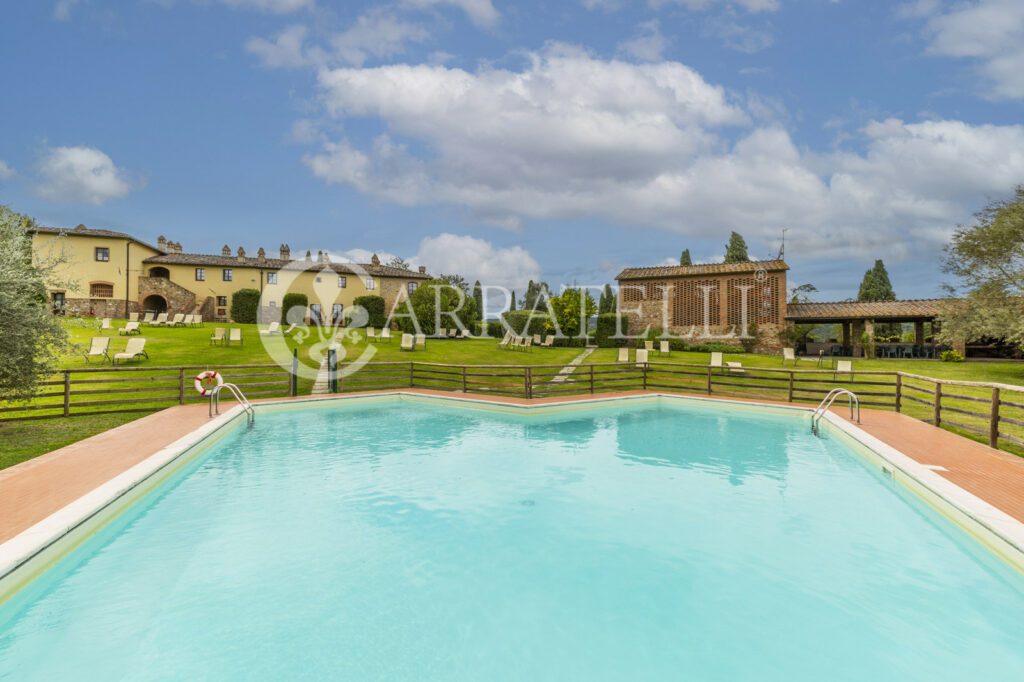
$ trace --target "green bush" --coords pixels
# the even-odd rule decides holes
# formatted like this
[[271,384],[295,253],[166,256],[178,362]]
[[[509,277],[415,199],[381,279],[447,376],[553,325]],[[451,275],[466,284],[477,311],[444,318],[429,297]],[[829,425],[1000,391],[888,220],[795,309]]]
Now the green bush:
[[[431,335],[435,334],[439,315],[441,326],[448,328],[454,326],[453,315],[468,330],[476,319],[476,302],[471,296],[467,296],[456,286],[447,281],[435,279],[423,282],[410,297],[402,301],[393,312],[394,322],[404,333],[416,333],[417,329],[413,322],[414,317],[420,333]],[[440,310],[437,309],[440,300]]]
[[504,327],[500,321],[491,320],[489,321],[479,321],[474,325],[473,330],[474,334],[478,336],[487,336],[500,339],[504,336]]
[[[282,303],[282,313],[281,324],[304,323],[307,317],[308,299],[307,295],[299,293],[289,293],[284,295]],[[288,313],[294,308],[299,309],[289,320]]]
[[520,310],[502,313],[504,320],[516,335],[521,336],[531,336],[535,334],[544,334],[549,323],[548,317],[546,314],[535,311],[527,310]]
[[627,341],[626,337],[614,338],[619,328],[624,336],[628,332],[628,319],[626,315],[612,312],[598,315],[596,319],[596,328],[594,334],[594,340],[597,346],[602,348],[611,347],[621,347],[626,345]]
[[353,300],[353,306],[359,306],[365,309],[368,317],[367,322],[367,327],[383,328],[387,321],[387,317],[385,313],[386,303],[383,297],[375,295],[365,295],[357,297]]
[[259,291],[255,289],[240,289],[232,294],[230,310],[230,316],[231,320],[237,323],[252,324],[256,323],[259,307],[261,295]]
[[960,354],[956,350],[945,350],[941,355],[941,360],[944,362],[964,362],[964,357]]

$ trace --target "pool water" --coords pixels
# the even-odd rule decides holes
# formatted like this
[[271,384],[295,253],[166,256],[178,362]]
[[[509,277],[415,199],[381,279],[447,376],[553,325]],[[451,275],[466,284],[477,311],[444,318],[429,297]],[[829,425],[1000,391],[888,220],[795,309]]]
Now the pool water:
[[837,440],[810,436],[806,415],[705,406],[695,403],[616,406],[529,416],[402,400],[260,413],[254,429],[236,428],[0,608],[0,680],[283,680],[1024,680],[1024,579],[966,535],[880,475]]

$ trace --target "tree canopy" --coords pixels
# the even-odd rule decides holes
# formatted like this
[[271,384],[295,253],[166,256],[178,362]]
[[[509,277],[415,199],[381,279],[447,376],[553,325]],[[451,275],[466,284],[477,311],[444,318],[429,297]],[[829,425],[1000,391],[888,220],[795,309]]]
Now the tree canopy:
[[467,295],[463,289],[450,281],[440,278],[423,282],[410,297],[402,301],[392,313],[392,319],[404,333],[414,333],[435,334],[440,327],[448,328],[455,327],[469,328],[470,324],[477,319],[476,303],[472,297]]
[[386,266],[406,270],[411,270],[409,263],[404,259],[398,256],[393,256],[386,264]]
[[726,252],[724,262],[729,263],[746,262],[750,260],[748,255],[746,242],[741,235],[734,231],[730,235],[729,241],[726,245]]
[[484,306],[481,281],[476,280],[474,284],[472,295],[476,305],[476,318],[479,322],[483,320],[484,310]]
[[610,284],[606,284],[599,299],[598,308],[598,314],[612,313],[616,311],[617,303],[615,294]]
[[878,258],[872,268],[866,271],[859,289],[857,299],[859,301],[876,301],[895,300],[896,297],[886,269],[882,260]]
[[680,266],[692,266],[692,260],[689,249],[686,249],[682,251],[679,262]]
[[1024,349],[1024,185],[1017,187],[1012,198],[993,201],[975,215],[975,223],[970,226],[958,226],[946,248],[943,271],[959,279],[958,285],[947,285],[948,292],[963,298],[948,300],[940,317],[941,327],[940,340],[949,343],[986,338],[1001,338]]
[[528,285],[526,293],[522,301],[522,310],[547,310],[546,299],[551,296],[547,282],[537,282],[535,283],[531,280]]

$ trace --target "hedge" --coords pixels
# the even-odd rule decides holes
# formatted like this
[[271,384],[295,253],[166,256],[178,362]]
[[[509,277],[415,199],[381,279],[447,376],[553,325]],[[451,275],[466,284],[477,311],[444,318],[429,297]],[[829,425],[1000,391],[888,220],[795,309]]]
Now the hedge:
[[387,321],[387,317],[385,313],[386,303],[383,297],[375,295],[365,295],[354,298],[353,306],[360,306],[366,310],[368,316],[367,325],[369,327],[380,328],[384,327]]
[[628,333],[628,320],[626,314],[614,313],[599,314],[596,319],[596,328],[594,334],[594,338],[595,342],[598,347],[620,347],[626,345],[627,340],[625,337],[619,338],[613,338],[619,329],[623,335]]
[[487,336],[500,339],[504,336],[505,331],[501,321],[490,320],[483,322],[476,322],[474,325],[474,333],[478,336]]
[[253,324],[257,322],[258,311],[260,302],[261,294],[257,289],[240,289],[232,294],[230,310],[230,317],[232,321],[236,323]]
[[[281,324],[304,323],[307,317],[308,299],[307,295],[299,293],[289,293],[284,295],[282,303],[282,313]],[[293,316],[293,319],[289,321],[288,312],[294,308],[299,308],[300,312]]]
[[537,334],[544,334],[549,320],[548,316],[543,313],[536,313],[530,310],[519,310],[502,313],[504,320],[511,329],[513,333],[519,336],[531,336]]

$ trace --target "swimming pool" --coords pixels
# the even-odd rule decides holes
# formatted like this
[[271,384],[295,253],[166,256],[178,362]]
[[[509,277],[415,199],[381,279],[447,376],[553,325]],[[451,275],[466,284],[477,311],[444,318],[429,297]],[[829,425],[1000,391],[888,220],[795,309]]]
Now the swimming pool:
[[0,607],[0,679],[70,679],[705,680],[1024,680],[1024,577],[836,439],[810,436],[806,414],[664,399],[531,414],[406,400],[350,401],[261,413],[253,430],[235,427]]

